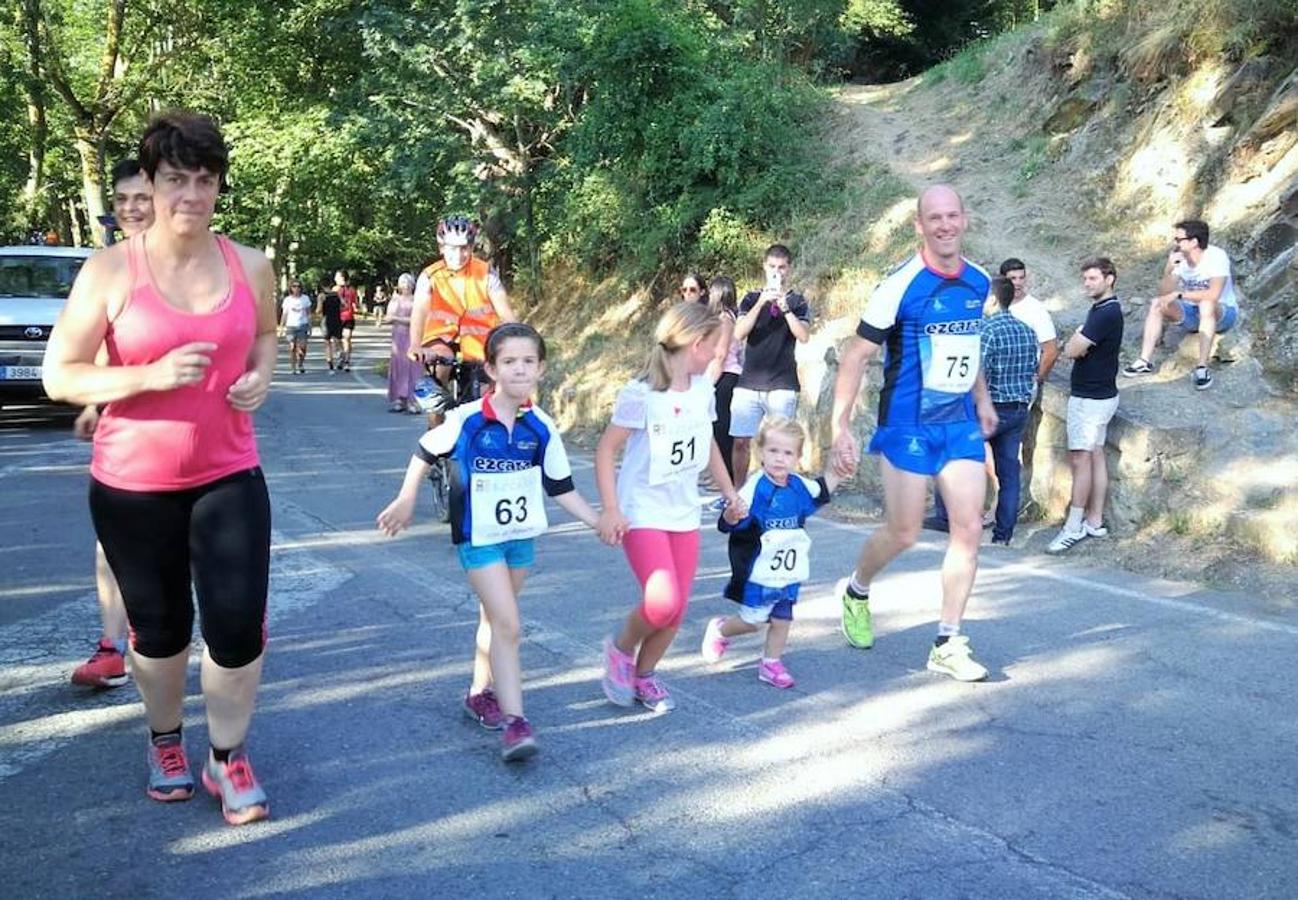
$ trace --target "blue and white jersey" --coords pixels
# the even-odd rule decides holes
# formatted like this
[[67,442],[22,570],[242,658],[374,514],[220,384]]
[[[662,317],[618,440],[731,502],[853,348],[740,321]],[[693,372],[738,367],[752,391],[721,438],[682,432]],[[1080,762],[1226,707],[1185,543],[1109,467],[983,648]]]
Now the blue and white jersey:
[[519,409],[511,430],[496,416],[489,393],[481,399],[454,407],[441,425],[423,435],[416,454],[430,464],[445,457],[450,481],[450,517],[453,543],[481,546],[536,537],[548,528],[543,495],[558,496],[574,490],[569,462],[557,427],[547,414],[529,403]]
[[960,273],[951,277],[927,266],[921,252],[893,271],[873,292],[856,330],[859,337],[884,347],[884,383],[880,393],[879,425],[934,425],[977,420],[971,392],[979,370],[982,311],[989,293],[990,278],[984,269],[964,259]]
[[785,486],[779,486],[759,469],[738,492],[749,506],[748,516],[733,525],[721,517],[717,527],[729,535],[728,547],[732,576],[723,593],[725,597],[748,606],[763,606],[783,600],[796,601],[801,583],[809,577],[809,540],[804,527],[807,518],[830,501],[830,491],[823,477],[813,480],[791,473]]

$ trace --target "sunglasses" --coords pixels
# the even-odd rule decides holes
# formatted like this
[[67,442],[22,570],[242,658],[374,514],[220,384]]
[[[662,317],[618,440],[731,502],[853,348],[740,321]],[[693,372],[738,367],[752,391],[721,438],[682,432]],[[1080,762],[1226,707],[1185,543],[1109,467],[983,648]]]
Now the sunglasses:
[[681,286],[679,290],[681,294],[690,293],[700,293],[701,289],[695,286]]

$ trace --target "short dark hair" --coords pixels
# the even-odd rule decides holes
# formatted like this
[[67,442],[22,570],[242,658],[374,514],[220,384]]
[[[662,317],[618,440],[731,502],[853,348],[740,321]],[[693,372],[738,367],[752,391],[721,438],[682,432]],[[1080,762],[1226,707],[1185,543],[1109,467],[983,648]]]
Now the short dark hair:
[[547,354],[545,341],[534,327],[525,323],[514,322],[498,325],[489,332],[485,344],[485,358],[488,363],[495,364],[502,344],[508,339],[517,338],[530,339],[535,343],[539,360],[544,362]]
[[771,258],[781,259],[786,262],[792,264],[792,254],[788,247],[782,244],[777,243],[769,246],[766,250],[763,256],[763,260]]
[[1195,239],[1200,249],[1207,249],[1209,237],[1209,227],[1205,221],[1192,219],[1178,222],[1174,224],[1174,229],[1179,229],[1185,232],[1187,238]]
[[1117,274],[1116,269],[1112,261],[1107,257],[1100,256],[1088,259],[1082,263],[1080,269],[1081,273],[1091,269],[1097,269],[1105,276],[1109,276],[1113,277],[1116,284]]
[[997,276],[992,278],[991,283],[991,294],[996,300],[1001,310],[1007,310],[1013,301],[1015,290],[1013,285],[1008,279],[1003,276]]
[[999,271],[1002,276],[1008,275],[1011,271],[1026,271],[1026,264],[1020,259],[1011,257],[1003,261],[999,267]]
[[119,160],[112,168],[110,174],[110,183],[114,189],[122,181],[138,176],[143,171],[140,162],[135,157],[129,157]]
[[139,141],[138,156],[141,166],[151,179],[155,178],[160,163],[164,161],[178,168],[191,170],[204,169],[218,176],[224,189],[229,166],[229,155],[224,139],[215,122],[208,116],[177,109],[170,109],[154,115]]

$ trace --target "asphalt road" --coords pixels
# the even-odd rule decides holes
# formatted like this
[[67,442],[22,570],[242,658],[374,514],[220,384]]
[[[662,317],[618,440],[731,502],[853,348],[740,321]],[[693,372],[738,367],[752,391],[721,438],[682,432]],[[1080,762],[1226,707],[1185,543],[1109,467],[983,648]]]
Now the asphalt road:
[[[325,374],[280,375],[257,424],[275,512],[270,651],[249,750],[274,807],[270,823],[230,829],[209,797],[164,806],[145,798],[145,726],[134,686],[94,694],[67,683],[99,632],[91,578],[93,539],[85,503],[87,447],[71,439],[68,418],[21,410],[0,412],[0,881],[8,897],[635,897],[1198,898],[1298,896],[1295,688],[1282,668],[1298,649],[1298,616],[1270,616],[1256,599],[1001,549],[986,549],[965,630],[993,678],[968,686],[924,671],[936,617],[942,536],[931,534],[875,583],[876,648],[850,650],[839,635],[831,584],[848,570],[868,526],[821,518],[812,523],[815,559],[785,660],[799,684],[783,693],[756,681],[757,640],[738,641],[720,666],[704,665],[697,651],[706,618],[724,612],[725,542],[710,526],[688,621],[662,668],[681,705],[662,717],[610,707],[599,692],[599,642],[633,603],[635,583],[623,559],[555,508],[523,600],[525,697],[543,752],[528,764],[507,768],[498,758],[498,740],[461,714],[476,613],[444,528],[426,519],[398,540],[378,537],[372,520],[395,490],[420,428],[417,418],[387,414],[378,377]],[[195,671],[185,725],[191,759],[201,759],[206,733]],[[579,487],[594,498],[589,456],[573,453]],[[380,334],[364,331],[362,358],[386,354]]]

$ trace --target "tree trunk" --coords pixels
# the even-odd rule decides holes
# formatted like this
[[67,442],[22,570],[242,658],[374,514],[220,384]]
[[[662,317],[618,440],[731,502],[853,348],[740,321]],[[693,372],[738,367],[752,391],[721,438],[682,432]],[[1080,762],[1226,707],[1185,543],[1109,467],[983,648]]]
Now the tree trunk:
[[23,205],[28,229],[39,227],[43,204],[44,168],[48,131],[44,87],[40,71],[41,48],[37,19],[39,8],[35,0],[25,0],[18,12],[27,56],[26,79],[28,118],[29,122],[28,173],[23,192]]
[[96,132],[79,126],[76,131],[75,145],[81,161],[83,202],[92,234],[94,246],[101,247],[105,244],[103,230],[99,225],[99,219],[106,214],[103,186],[103,162],[105,133],[101,130]]

